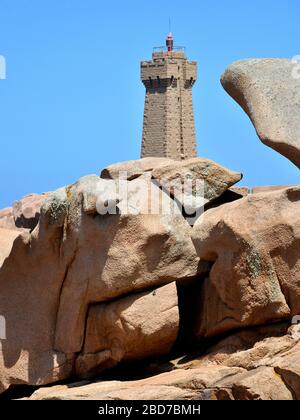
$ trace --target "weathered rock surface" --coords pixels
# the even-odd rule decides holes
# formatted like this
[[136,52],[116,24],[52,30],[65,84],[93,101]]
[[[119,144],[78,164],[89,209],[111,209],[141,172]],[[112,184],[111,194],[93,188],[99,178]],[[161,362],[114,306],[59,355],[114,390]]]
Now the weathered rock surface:
[[74,387],[66,386],[57,386],[49,388],[44,388],[35,392],[30,399],[36,400],[43,399],[91,399],[102,400],[106,399],[111,400],[117,399],[126,400],[145,400],[149,399],[160,400],[193,399],[199,399],[200,391],[211,386],[226,377],[244,371],[241,369],[223,367],[213,367],[206,369],[206,368],[187,370],[180,369],[144,379],[133,381],[108,381],[85,384],[81,386],[77,382]]
[[10,206],[10,208],[7,208],[0,210],[0,229],[8,229],[15,230],[17,229],[15,225],[13,214],[13,210]]
[[282,185],[284,186],[278,185],[275,186],[258,186],[252,187],[252,194],[257,194],[262,193],[275,191],[282,190],[288,188],[297,187],[297,185]]
[[211,262],[211,270],[201,289],[197,308],[198,318],[195,323],[195,332],[199,337],[216,335],[237,328],[265,324],[277,320],[289,318],[300,313],[300,260],[299,256],[300,244],[300,187],[294,187],[283,190],[246,196],[242,199],[207,211],[198,220],[193,230],[193,240],[200,259]]
[[2,341],[0,357],[0,392],[12,384],[45,384],[66,378],[72,373],[76,355],[83,350],[86,318],[90,305],[111,300],[129,294],[148,290],[180,280],[193,278],[197,275],[199,262],[190,237],[191,228],[181,215],[170,215],[98,214],[97,206],[99,191],[105,190],[110,181],[91,176],[79,180],[76,184],[49,194],[41,209],[40,221],[32,233],[24,232],[14,240],[10,254],[4,251],[4,261],[0,270],[0,314],[6,317],[7,339]]
[[20,231],[33,230],[38,223],[40,215],[40,209],[48,194],[47,192],[42,194],[32,194],[28,195],[17,201],[13,203],[13,207],[8,208],[0,210],[0,228],[15,230]]
[[199,207],[203,207],[204,205],[213,201],[219,197],[230,187],[242,179],[242,174],[230,170],[206,158],[194,158],[178,162],[174,162],[168,165],[162,166],[157,168],[152,171],[152,178],[171,195],[175,197],[187,212],[189,214],[193,214]]
[[209,349],[205,355],[186,363],[185,367],[196,367],[212,365],[223,365],[231,367],[240,367],[247,370],[255,369],[258,367],[269,366],[272,359],[280,353],[284,354],[288,350],[293,348],[299,341],[297,334],[299,327],[295,326],[288,328],[292,325],[288,322],[281,322],[259,327],[252,327],[234,333],[223,339]]
[[291,391],[287,388],[279,375],[277,375],[274,369],[270,367],[261,367],[249,372],[246,371],[237,375],[233,378],[224,380],[220,382],[211,390],[207,393],[210,399],[233,400],[293,400]]
[[40,215],[40,210],[43,203],[48,195],[48,192],[43,194],[31,194],[24,197],[20,200],[16,201],[13,205],[13,216],[16,228],[21,228],[33,230],[38,223]]
[[239,104],[250,117],[262,142],[291,160],[296,166],[300,167],[300,86],[299,79],[294,77],[295,65],[292,60],[286,59],[250,59],[236,62],[229,66],[222,76],[221,81],[224,88]]
[[212,391],[211,396],[228,399],[261,399],[265,400],[272,399],[300,399],[300,325],[291,326],[287,323],[281,323],[242,331],[232,335],[210,348],[206,355],[186,364],[186,367],[198,368],[202,366],[225,366],[245,369],[245,372],[219,383]]
[[180,399],[191,400],[287,400],[300,399],[300,372],[299,368],[300,358],[299,346],[300,342],[300,326],[294,326],[288,329],[288,324],[278,324],[239,332],[223,340],[208,350],[206,355],[184,362],[185,358],[169,362],[173,365],[173,370],[137,380],[85,382],[42,388],[34,392],[30,399],[35,400],[67,399],[122,400],[141,400],[145,399],[163,400],[167,399],[172,400]]
[[[141,215],[123,214],[99,216],[97,212],[93,215],[89,206],[88,214],[80,213],[78,202],[82,190],[90,191],[92,182],[94,190],[107,181],[101,179],[97,177],[83,179],[67,191],[70,202],[68,218],[69,222],[69,243],[68,252],[72,248],[75,258],[68,270],[61,294],[56,336],[56,346],[63,351],[77,352],[81,350],[85,316],[88,303],[106,301],[125,294],[143,290],[169,283],[176,280],[194,277],[198,271],[198,260],[190,236],[192,230],[181,216],[150,214]],[[67,329],[70,335],[64,334]],[[68,304],[73,300],[73,305]]]
[[275,373],[279,376],[284,383],[291,391],[294,399],[300,400],[300,327],[298,326],[291,327],[286,335],[280,336],[275,339],[274,337],[269,337],[259,342],[255,343],[253,347],[246,350],[237,352],[228,357],[224,364],[228,366],[237,366],[242,367],[248,370],[257,369],[262,369],[267,366],[273,369]]
[[0,228],[0,269],[3,264],[4,260],[8,257],[11,251],[13,244],[14,240],[18,237],[20,233],[16,231],[8,229],[4,229]]
[[112,165],[104,169],[101,174],[101,178],[119,180],[121,173],[121,178],[132,181],[144,177],[148,176],[149,180],[152,178],[152,183],[160,188],[163,187],[164,191],[173,198],[187,217],[192,215],[200,208],[219,197],[228,189],[242,178],[241,174],[225,168],[210,160],[203,158],[195,158],[180,162],[165,158],[145,158],[140,160],[124,162]]
[[172,283],[160,288],[118,299],[110,303],[96,304],[91,306],[88,313],[84,346],[82,352],[76,359],[76,374],[80,377],[87,377],[117,364],[121,361],[139,360],[144,358],[167,354],[175,343],[179,328],[179,317],[177,291],[176,284]]
[[[205,159],[200,158],[174,164],[166,159],[148,159],[111,166],[100,178],[95,175],[84,177],[74,184],[44,196],[25,197],[12,209],[2,211],[2,219],[19,220],[22,226],[0,230],[0,315],[6,319],[6,339],[0,341],[0,394],[12,385],[27,384],[40,386],[67,379],[73,375],[83,378],[89,378],[123,362],[122,369],[138,365],[145,359],[157,357],[182,348],[182,344],[199,339],[202,357],[172,360],[157,368],[171,371],[148,376],[139,372],[134,381],[106,381],[53,386],[36,391],[31,399],[270,399],[300,399],[300,326],[289,329],[291,317],[300,313],[300,186],[259,189],[250,194],[248,189],[231,187],[242,176]],[[205,212],[192,229],[177,205],[192,197],[178,197],[176,191],[166,187],[164,181],[176,181],[182,186],[185,178],[194,181],[204,179]],[[219,334],[227,334],[236,329],[240,331],[223,340],[203,353],[211,336],[215,343]],[[129,174],[121,186],[116,174],[127,167]]]
[[113,179],[117,180],[120,176],[120,172],[127,173],[126,180],[132,180],[138,177],[146,172],[152,172],[156,168],[166,165],[173,164],[174,160],[167,158],[161,158],[149,157],[147,158],[143,158],[138,160],[134,160],[113,164],[103,169],[100,176],[105,179]]
[[244,197],[251,193],[250,189],[247,187],[238,187],[232,186],[234,187],[230,187],[229,190],[230,191],[240,195]]

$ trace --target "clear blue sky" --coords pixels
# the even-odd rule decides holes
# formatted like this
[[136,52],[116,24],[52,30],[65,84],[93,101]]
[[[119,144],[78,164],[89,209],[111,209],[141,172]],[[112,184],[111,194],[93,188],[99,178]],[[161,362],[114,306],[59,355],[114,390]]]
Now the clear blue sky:
[[0,80],[1,153],[0,158],[0,208],[7,206],[27,193],[53,190],[90,173],[97,173],[109,163],[139,158],[142,127],[144,89],[139,79],[139,61],[150,58],[153,46],[164,44],[170,15],[176,44],[186,46],[189,58],[198,61],[198,81],[194,88],[194,104],[199,155],[207,157],[244,174],[243,184],[251,186],[260,185],[299,183],[299,170],[283,157],[261,144],[247,116],[222,88],[219,79],[226,66],[238,59],[253,57],[292,57],[300,54],[300,0],[254,0],[247,2],[235,0],[192,0],[184,2],[176,0],[127,1],[75,0],[0,0],[0,54],[7,58],[7,80]]

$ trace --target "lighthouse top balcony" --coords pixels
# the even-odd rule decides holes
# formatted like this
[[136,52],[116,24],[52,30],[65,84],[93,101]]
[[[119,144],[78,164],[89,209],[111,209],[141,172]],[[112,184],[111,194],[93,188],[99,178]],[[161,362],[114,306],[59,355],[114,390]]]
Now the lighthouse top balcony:
[[178,47],[174,46],[172,34],[170,32],[166,41],[166,46],[158,47],[153,48],[152,61],[141,61],[141,79],[145,84],[154,79],[175,79],[182,78],[185,80],[190,80],[195,81],[197,77],[197,62],[188,62],[185,52],[185,47]]
[[179,59],[186,59],[186,51],[185,47],[179,46],[172,47],[171,51],[167,46],[161,46],[159,47],[155,47],[153,48],[152,59],[170,58]]

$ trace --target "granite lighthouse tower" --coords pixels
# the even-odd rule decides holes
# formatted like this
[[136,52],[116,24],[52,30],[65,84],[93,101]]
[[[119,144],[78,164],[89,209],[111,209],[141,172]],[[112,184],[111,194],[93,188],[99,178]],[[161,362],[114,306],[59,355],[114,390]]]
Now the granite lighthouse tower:
[[141,157],[166,157],[178,160],[188,159],[196,156],[196,141],[192,95],[192,88],[197,78],[197,63],[193,61],[188,61],[183,47],[174,47],[172,34],[170,33],[167,38],[165,47],[154,48],[151,61],[145,61],[141,62],[141,79],[146,89]]

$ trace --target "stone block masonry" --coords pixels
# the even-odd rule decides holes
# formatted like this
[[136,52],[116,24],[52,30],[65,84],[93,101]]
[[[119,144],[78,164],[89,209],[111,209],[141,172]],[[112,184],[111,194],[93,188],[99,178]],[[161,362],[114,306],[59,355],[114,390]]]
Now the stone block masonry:
[[146,89],[141,157],[165,157],[180,160],[188,159],[196,156],[196,139],[194,121],[192,94],[192,88],[197,78],[197,63],[188,61],[183,51],[171,51],[167,52],[154,52],[151,61],[143,61],[141,64],[141,79]]

